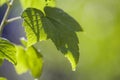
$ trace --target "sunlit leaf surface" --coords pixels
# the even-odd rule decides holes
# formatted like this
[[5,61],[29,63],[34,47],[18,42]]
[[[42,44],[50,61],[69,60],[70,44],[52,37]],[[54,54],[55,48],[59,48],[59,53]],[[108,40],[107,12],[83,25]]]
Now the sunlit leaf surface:
[[24,19],[23,25],[25,28],[26,35],[28,40],[27,46],[30,46],[41,40],[45,40],[46,39],[46,35],[44,31],[42,26],[41,19],[41,18],[39,17],[44,16],[42,12],[37,9],[31,8],[33,9],[29,8],[27,9],[23,12],[22,16]]
[[39,52],[32,46],[28,48],[25,49],[20,46],[16,46],[17,50],[17,66],[16,64],[15,68],[18,74],[20,74],[24,73],[28,71],[30,71],[30,72],[34,78],[36,78],[40,77],[42,70],[43,62],[42,57],[40,53],[41,52]]
[[27,57],[29,58],[27,58],[29,62],[28,61],[28,66],[30,71],[32,75],[36,78],[40,77],[42,70],[43,62],[42,57],[40,53],[41,52],[39,52],[33,47],[29,47],[26,51]]
[[79,56],[79,52],[78,43],[79,43],[76,33],[78,31],[82,31],[82,29],[78,23],[70,16],[62,10],[58,8],[46,7],[45,8],[45,16],[40,10],[33,8],[29,8],[24,11],[22,15],[22,16],[24,19],[24,25],[23,25],[25,28],[27,36],[28,42],[28,46],[32,45],[39,41],[45,40],[47,36],[47,39],[51,39],[55,45],[57,49],[61,51],[69,60],[72,66],[72,69],[75,70],[76,66],[77,62],[78,64]]
[[20,74],[24,73],[28,71],[28,65],[27,58],[27,54],[25,52],[24,48],[20,46],[16,46],[17,52],[16,58],[17,60],[17,66],[16,64],[15,68],[18,74]]
[[0,39],[0,58],[5,59],[6,59],[14,64],[16,64],[16,49],[14,45],[12,43],[5,39],[1,38]]

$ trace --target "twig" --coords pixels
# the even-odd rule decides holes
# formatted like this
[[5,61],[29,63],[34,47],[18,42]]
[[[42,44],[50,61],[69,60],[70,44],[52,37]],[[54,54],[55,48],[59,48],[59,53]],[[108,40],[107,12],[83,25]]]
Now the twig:
[[17,17],[15,17],[7,20],[7,21],[5,22],[10,23],[14,21],[19,20],[22,18],[19,16]]
[[0,36],[2,36],[2,32],[4,27],[6,23],[7,18],[10,12],[12,6],[15,0],[11,0],[11,2],[8,1],[7,5],[8,5],[7,9],[4,16],[2,21],[0,25]]

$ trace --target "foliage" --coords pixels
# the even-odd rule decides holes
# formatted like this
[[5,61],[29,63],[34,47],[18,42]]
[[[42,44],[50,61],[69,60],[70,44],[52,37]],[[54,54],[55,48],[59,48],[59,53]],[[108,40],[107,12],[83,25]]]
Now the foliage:
[[[67,57],[71,64],[72,68],[72,70],[76,70],[76,66],[79,60],[79,49],[78,45],[79,43],[78,38],[76,32],[81,31],[82,31],[82,29],[75,19],[74,19],[69,15],[61,9],[55,7],[55,1],[53,0],[30,0],[21,0],[22,5],[25,10],[23,12],[21,16],[23,19],[23,26],[25,30],[27,40],[23,40],[23,38],[21,41],[23,45],[18,45],[14,44],[7,40],[3,38],[0,38],[0,64],[2,64],[2,62],[5,58],[6,59],[13,63],[18,74],[20,74],[24,73],[28,71],[31,73],[34,78],[38,78],[41,74],[43,65],[43,61],[42,57],[41,52],[38,51],[34,46],[36,43],[41,41],[51,39],[54,44],[59,51],[60,51]],[[8,16],[7,12],[4,19],[3,18],[3,23],[0,27],[2,27],[2,29],[5,25],[4,24],[7,18],[7,14]],[[8,11],[10,10],[11,6],[8,6]],[[42,4],[39,6],[38,2]],[[13,1],[15,0],[11,0]]]
[[47,6],[55,7],[55,0],[20,0],[21,2],[21,4],[23,8],[24,9],[32,7],[30,8],[36,8],[43,11],[44,7]]
[[[79,59],[79,55],[78,40],[77,36],[75,32],[76,31],[82,31],[82,29],[80,28],[78,23],[71,17],[63,11],[62,10],[57,8],[45,7],[45,16],[40,10],[33,8],[29,8],[24,11],[22,15],[23,19],[24,17],[24,22],[23,27],[24,25],[27,35],[28,41],[27,45],[28,47],[34,44],[39,41],[46,40],[44,39],[48,39],[50,38],[56,46],[58,50],[60,50],[70,61],[72,65],[73,71],[76,67],[76,65]],[[71,43],[72,42],[74,43]]]
[[21,74],[25,72],[30,71],[30,73],[34,76],[32,77],[38,78],[40,76],[42,69],[43,62],[42,58],[41,53],[34,48],[34,46],[32,46],[28,48],[25,49],[21,46],[16,46],[17,50],[16,56],[18,64],[15,66],[16,70],[18,74]]
[[15,44],[13,44],[7,40],[3,38],[0,38],[0,59],[6,59],[13,63],[14,64],[16,64],[16,49],[14,45]]

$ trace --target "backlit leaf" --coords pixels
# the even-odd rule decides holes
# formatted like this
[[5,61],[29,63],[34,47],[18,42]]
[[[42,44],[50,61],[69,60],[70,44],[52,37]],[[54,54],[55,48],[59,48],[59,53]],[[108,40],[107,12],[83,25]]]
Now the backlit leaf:
[[72,69],[75,70],[79,59],[79,49],[78,44],[79,42],[77,36],[75,32],[78,31],[82,31],[82,29],[78,23],[70,16],[62,10],[58,8],[46,7],[45,6],[45,11],[46,17],[42,18],[42,21],[44,29],[49,39],[50,38],[56,46],[58,50],[60,50],[65,56],[66,57],[67,57],[70,62],[72,66]]
[[45,40],[47,37],[47,39],[51,39],[55,45],[57,49],[61,51],[65,56],[66,57],[67,57],[70,62],[72,66],[72,69],[75,70],[77,64],[79,59],[79,51],[78,42],[79,44],[78,38],[76,32],[78,31],[82,31],[82,29],[78,23],[70,16],[62,10],[58,8],[50,7],[45,7],[45,16],[40,10],[33,8],[29,8],[24,11],[22,16],[24,19],[24,26],[26,30],[28,41],[28,46],[32,45],[39,41]]
[[20,46],[16,46],[17,52],[16,56],[17,62],[17,66],[16,64],[15,68],[18,74],[20,74],[24,73],[28,71],[28,65],[27,58],[27,54],[25,52],[24,48]]
[[18,74],[20,74],[24,73],[28,71],[30,71],[30,73],[34,76],[32,77],[36,78],[40,77],[42,70],[43,62],[42,57],[40,53],[41,52],[39,52],[32,46],[28,48],[25,49],[20,46],[16,46],[17,48],[17,52],[18,50],[17,55],[17,65],[15,67]]
[[53,21],[47,18],[43,18],[42,20],[43,22],[43,26],[48,37],[49,38],[51,39],[56,46],[58,50],[59,50],[70,60],[72,67],[73,71],[76,67],[77,62],[78,64],[79,56],[79,51],[78,42],[79,44],[78,39],[76,33],[68,29],[68,30],[64,27],[66,26],[60,27],[63,26],[58,23],[52,22]]
[[42,56],[40,53],[41,52],[39,52],[33,47],[29,47],[26,51],[27,57],[29,58],[27,58],[29,62],[28,61],[28,66],[30,71],[33,76],[33,77],[37,78],[40,77],[42,70],[43,63]]
[[0,58],[5,59],[6,59],[14,64],[16,64],[16,49],[14,45],[12,43],[5,39],[1,38],[0,39]]
[[43,29],[41,21],[41,16],[44,16],[42,12],[37,9],[33,8],[29,8],[27,9],[23,12],[22,17],[24,20],[23,25],[25,28],[25,30],[28,41],[27,45],[28,47],[32,45],[41,40],[45,40],[46,39],[46,35]]

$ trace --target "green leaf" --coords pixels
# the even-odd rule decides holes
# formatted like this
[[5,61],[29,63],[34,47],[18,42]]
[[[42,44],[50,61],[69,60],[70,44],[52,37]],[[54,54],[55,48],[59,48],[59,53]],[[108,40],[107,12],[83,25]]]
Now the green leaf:
[[54,7],[55,5],[55,0],[20,0],[23,8],[24,9],[31,7],[31,8],[35,8],[39,9],[43,11],[44,8],[47,4],[47,6],[51,6]]
[[72,66],[72,70],[75,70],[76,68],[76,66],[79,60],[79,49],[78,45],[79,41],[78,42],[77,34],[74,32],[78,31],[82,31],[82,29],[78,23],[70,16],[62,10],[58,8],[46,7],[45,6],[45,11],[46,17],[42,18],[42,20],[43,26],[48,38],[50,38],[56,46],[58,50],[60,50],[65,56],[66,57],[67,57],[70,62]]
[[6,78],[2,77],[0,77],[0,80],[8,80]]
[[[65,12],[62,10],[58,8],[52,7],[45,7],[44,10],[47,18],[48,18],[53,22],[59,24],[63,26],[66,26],[64,27],[68,30],[75,31],[83,31],[78,22],[73,18]],[[61,28],[63,28],[62,26]]]
[[22,15],[22,16],[24,19],[24,25],[27,35],[28,42],[28,46],[32,45],[39,41],[46,40],[46,38],[49,39],[51,39],[55,45],[57,49],[61,51],[65,56],[66,57],[67,57],[70,62],[72,66],[72,69],[75,70],[79,59],[79,49],[78,45],[79,43],[78,38],[76,32],[78,31],[82,31],[82,29],[80,25],[74,19],[62,10],[58,8],[50,7],[45,7],[45,16],[40,10],[33,8],[29,8],[24,11]]
[[28,41],[27,45],[28,47],[32,45],[41,40],[45,40],[46,39],[46,35],[43,29],[41,21],[41,16],[44,16],[42,12],[40,10],[33,8],[28,8],[23,12],[22,17],[24,20],[23,25],[25,29],[26,34]]
[[33,75],[33,77],[37,78],[41,75],[43,63],[42,56],[40,53],[41,52],[39,52],[33,47],[29,47],[26,51],[26,53],[28,56],[27,55],[28,59],[29,63],[28,61],[30,72],[31,70],[31,74]]
[[47,18],[43,18],[42,20],[43,22],[43,26],[48,37],[49,38],[51,39],[56,46],[58,50],[60,50],[69,60],[72,66],[72,69],[75,70],[77,64],[79,59],[79,51],[78,42],[79,44],[78,39],[76,33],[66,28],[65,26],[61,25],[60,24],[53,21]]
[[27,56],[27,54],[25,52],[24,48],[20,46],[16,46],[17,52],[16,56],[17,62],[17,66],[16,64],[15,68],[18,74],[21,74],[27,72],[28,70]]
[[14,45],[12,43],[5,39],[1,38],[0,39],[0,58],[5,59],[6,59],[14,64],[16,64],[16,49]]
[[6,3],[8,1],[6,0],[0,0],[0,6]]
[[42,70],[43,62],[42,57],[40,53],[41,52],[39,52],[32,46],[28,48],[25,49],[20,46],[16,46],[17,48],[17,66],[16,64],[15,68],[18,74],[20,74],[24,73],[28,71],[30,71],[30,73],[34,76],[32,77],[36,78],[40,77]]

